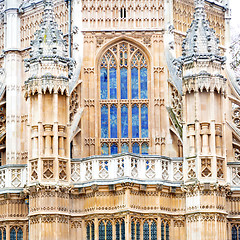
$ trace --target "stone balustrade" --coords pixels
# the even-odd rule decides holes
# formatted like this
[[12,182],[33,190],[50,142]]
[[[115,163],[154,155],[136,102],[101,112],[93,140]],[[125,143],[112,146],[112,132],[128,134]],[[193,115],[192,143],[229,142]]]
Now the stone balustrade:
[[7,189],[20,189],[24,187],[27,183],[27,165],[25,164],[20,164],[16,165],[5,165],[0,167],[0,192],[3,191],[5,191]]
[[142,156],[131,154],[119,154],[115,156],[95,156],[90,158],[80,159],[73,159],[71,165],[71,181],[76,185],[81,184],[86,184],[90,182],[117,182],[120,180],[128,178],[138,181],[142,181],[142,183],[156,182],[168,182],[172,184],[179,184],[183,179],[183,171],[182,158],[171,158],[156,156]]

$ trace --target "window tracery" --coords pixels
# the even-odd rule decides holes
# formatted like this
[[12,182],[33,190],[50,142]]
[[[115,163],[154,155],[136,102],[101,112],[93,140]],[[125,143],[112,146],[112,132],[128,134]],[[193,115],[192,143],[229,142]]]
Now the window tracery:
[[23,232],[21,227],[12,227],[10,231],[10,240],[23,240]]
[[112,233],[113,235],[112,228],[112,222],[109,220],[101,220],[101,221],[99,225],[99,240],[112,240]]
[[139,220],[135,219],[132,219],[131,224],[131,240],[140,240],[140,224]]
[[94,240],[95,238],[95,230],[94,223],[92,222],[88,222],[87,225],[86,236],[87,234],[87,240]]
[[6,232],[5,228],[0,228],[0,240],[6,240]]
[[[145,54],[136,45],[122,41],[108,48],[100,59],[100,98],[101,120],[101,154],[105,155],[123,152],[132,152],[138,154],[148,154],[148,141],[141,143],[141,139],[148,139],[149,136],[148,131],[148,117],[149,111],[148,106],[149,102],[148,97],[148,64]],[[121,139],[127,139],[129,143],[122,143]]]

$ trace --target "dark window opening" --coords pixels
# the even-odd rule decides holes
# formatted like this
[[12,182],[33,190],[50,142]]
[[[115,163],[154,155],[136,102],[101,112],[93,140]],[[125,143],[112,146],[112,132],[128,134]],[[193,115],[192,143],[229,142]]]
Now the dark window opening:
[[120,11],[120,17],[122,18],[126,18],[126,8],[124,7],[122,7]]

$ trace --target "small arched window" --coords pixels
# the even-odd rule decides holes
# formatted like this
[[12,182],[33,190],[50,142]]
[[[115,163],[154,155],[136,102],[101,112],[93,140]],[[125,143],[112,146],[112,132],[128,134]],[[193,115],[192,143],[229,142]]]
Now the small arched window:
[[153,221],[151,225],[151,240],[157,240],[157,225],[155,221]]
[[6,232],[5,228],[0,228],[0,240],[6,240]]
[[89,222],[87,225],[87,232],[86,230],[87,236],[87,240],[94,240],[95,238],[95,234],[94,223],[93,222]]
[[[109,148],[108,154],[111,154],[111,147],[109,144],[113,142],[111,138],[114,138],[117,145],[118,153],[123,152],[134,152],[138,154],[148,154],[148,146],[141,144],[142,140],[146,141],[149,136],[149,130],[148,117],[149,111],[148,107],[149,103],[148,94],[148,66],[145,54],[136,45],[123,41],[122,41],[108,48],[100,59],[100,95],[101,129],[100,133],[101,137],[101,146],[105,148],[101,150],[102,154],[107,152],[105,147],[104,142],[108,144]],[[128,148],[119,140],[128,138]],[[134,142],[137,142],[139,147],[138,152],[133,146]],[[141,149],[142,145],[146,149]]]
[[131,240],[140,240],[140,224],[138,220],[132,220],[131,225]]
[[19,227],[12,227],[10,231],[10,240],[23,240],[23,232],[21,228]]
[[146,220],[143,225],[143,240],[149,240],[149,224]]
[[237,237],[237,230],[236,226],[233,226],[232,229],[232,240],[238,240]]

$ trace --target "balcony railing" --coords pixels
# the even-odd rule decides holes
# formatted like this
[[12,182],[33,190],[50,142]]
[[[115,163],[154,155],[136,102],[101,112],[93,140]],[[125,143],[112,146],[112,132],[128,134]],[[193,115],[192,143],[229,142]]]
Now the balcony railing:
[[152,180],[157,181],[180,182],[183,180],[183,169],[182,158],[171,158],[156,156],[142,156],[130,154],[121,154],[116,156],[96,156],[88,158],[82,159],[73,159],[71,163],[71,181],[75,184],[79,184],[96,181],[109,181],[122,179],[129,178],[137,180],[152,181]]

